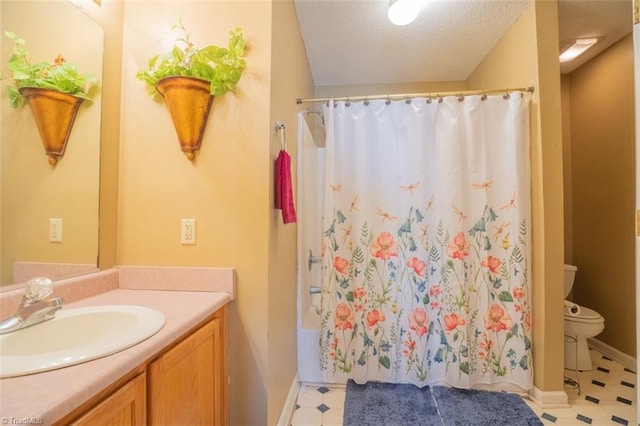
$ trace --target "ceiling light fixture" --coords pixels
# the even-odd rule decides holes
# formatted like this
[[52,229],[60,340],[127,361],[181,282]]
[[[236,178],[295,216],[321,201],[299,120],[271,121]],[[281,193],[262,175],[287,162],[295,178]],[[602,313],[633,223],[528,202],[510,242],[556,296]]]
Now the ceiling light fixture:
[[576,58],[583,53],[597,42],[599,40],[596,38],[591,38],[587,39],[579,39],[571,46],[560,55],[559,60],[562,64],[563,63],[569,62]]
[[400,26],[406,25],[414,21],[418,16],[420,9],[420,2],[417,0],[391,0],[387,14],[390,21],[394,24]]

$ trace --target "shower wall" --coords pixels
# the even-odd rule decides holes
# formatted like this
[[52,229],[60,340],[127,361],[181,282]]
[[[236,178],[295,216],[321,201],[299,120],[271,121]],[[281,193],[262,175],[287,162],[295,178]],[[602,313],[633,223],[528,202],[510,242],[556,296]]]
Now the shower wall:
[[298,165],[297,170],[298,192],[297,197],[298,211],[298,373],[300,382],[308,383],[319,383],[324,381],[319,366],[320,310],[320,300],[321,296],[318,292],[321,287],[321,263],[317,262],[321,255],[322,219],[321,215],[323,198],[324,152],[324,129],[319,114],[300,112],[298,119]]

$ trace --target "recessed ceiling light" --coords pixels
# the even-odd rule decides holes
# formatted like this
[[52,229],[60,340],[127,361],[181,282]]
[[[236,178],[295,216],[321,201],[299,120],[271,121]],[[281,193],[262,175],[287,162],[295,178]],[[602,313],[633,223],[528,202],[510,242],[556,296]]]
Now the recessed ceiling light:
[[591,38],[587,39],[579,39],[571,46],[560,55],[559,59],[561,63],[569,62],[576,58],[583,53],[597,42],[599,40],[596,38]]
[[394,25],[402,26],[406,25],[414,21],[418,16],[420,9],[420,2],[417,0],[391,0],[388,10],[388,18]]

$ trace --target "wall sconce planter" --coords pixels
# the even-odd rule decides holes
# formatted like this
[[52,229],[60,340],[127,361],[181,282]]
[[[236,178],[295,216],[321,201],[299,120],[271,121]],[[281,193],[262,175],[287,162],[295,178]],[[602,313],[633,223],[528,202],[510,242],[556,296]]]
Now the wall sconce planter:
[[181,149],[190,161],[194,161],[195,153],[200,147],[213,99],[210,90],[210,82],[194,77],[173,76],[164,78],[157,82],[156,89],[163,97],[173,122],[178,138]]
[[67,142],[80,105],[84,99],[91,101],[91,97],[86,91],[97,82],[94,74],[81,74],[73,64],[68,63],[60,53],[51,64],[44,62],[32,62],[25,47],[26,42],[15,34],[5,30],[6,37],[14,43],[14,48],[8,63],[10,85],[7,88],[9,104],[15,109],[27,102],[31,109],[43,144],[51,165],[55,165],[60,157],[64,154]]
[[24,87],[19,90],[20,94],[26,98],[34,117],[46,153],[49,157],[49,162],[52,166],[56,164],[59,157],[63,156],[65,151],[66,145],[76,116],[83,99],[70,94],[48,89],[29,87]]
[[239,27],[229,33],[228,48],[211,45],[200,48],[191,43],[191,36],[180,20],[171,28],[182,30],[183,36],[177,39],[171,51],[164,54],[155,55],[149,59],[147,68],[137,72],[136,76],[145,83],[149,93],[153,98],[159,93],[164,99],[171,116],[182,150],[192,162],[195,157],[195,151],[200,148],[205,127],[214,96],[221,96],[230,91],[234,92],[246,65],[244,58],[245,42],[242,31]]

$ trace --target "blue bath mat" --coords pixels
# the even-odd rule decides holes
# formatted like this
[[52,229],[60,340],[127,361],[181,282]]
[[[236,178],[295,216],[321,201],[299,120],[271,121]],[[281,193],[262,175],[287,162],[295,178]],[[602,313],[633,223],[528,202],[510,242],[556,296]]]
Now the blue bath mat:
[[471,426],[540,426],[542,422],[520,396],[508,393],[458,389],[438,386],[421,388],[408,384],[395,384],[370,382],[360,386],[350,379],[347,385],[343,422],[343,426],[364,426],[375,425],[396,426],[433,425],[456,426],[460,425]]
[[395,384],[372,382],[360,385],[349,379],[347,386],[343,422],[343,426],[370,425],[387,425],[391,426],[402,425],[442,425],[435,403],[428,387],[421,388],[408,384]]

